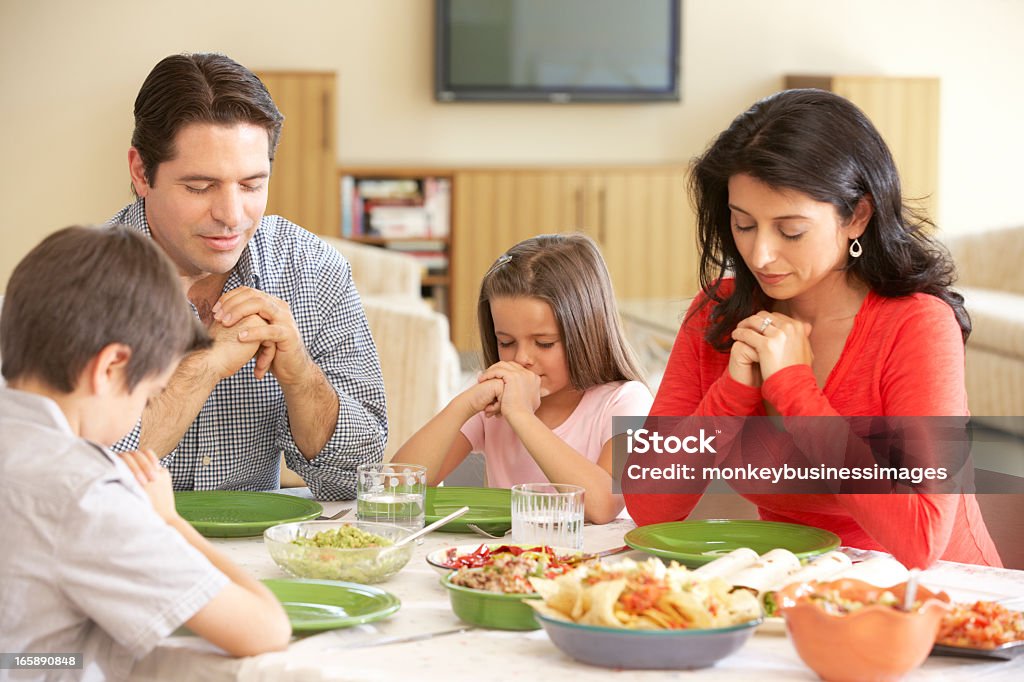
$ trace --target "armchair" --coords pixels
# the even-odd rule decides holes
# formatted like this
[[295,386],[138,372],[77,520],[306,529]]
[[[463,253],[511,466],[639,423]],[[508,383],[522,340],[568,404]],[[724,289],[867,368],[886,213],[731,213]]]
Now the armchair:
[[346,240],[324,237],[324,241],[338,250],[351,264],[354,280],[359,291],[381,363],[388,406],[389,436],[384,456],[386,460],[417,430],[445,406],[459,388],[460,368],[457,351],[451,342],[447,317],[433,310],[421,297],[421,266],[412,256]]
[[987,230],[948,237],[945,241],[957,265],[959,279],[955,288],[964,295],[966,307],[972,319],[973,330],[966,347],[966,384],[970,411],[979,422],[1024,436],[1020,420],[1024,415],[1024,272],[1021,268],[1020,257],[1024,252],[1024,227],[1007,229]]

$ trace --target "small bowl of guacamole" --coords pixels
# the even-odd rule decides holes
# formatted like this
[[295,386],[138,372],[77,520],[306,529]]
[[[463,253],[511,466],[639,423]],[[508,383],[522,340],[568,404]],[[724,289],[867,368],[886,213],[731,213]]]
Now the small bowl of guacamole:
[[385,524],[356,521],[307,521],[274,526],[264,531],[264,542],[272,558],[286,572],[296,577],[345,581],[366,584],[381,582],[393,576],[407,564],[413,552],[414,543],[395,548],[391,547],[412,532],[406,529]]

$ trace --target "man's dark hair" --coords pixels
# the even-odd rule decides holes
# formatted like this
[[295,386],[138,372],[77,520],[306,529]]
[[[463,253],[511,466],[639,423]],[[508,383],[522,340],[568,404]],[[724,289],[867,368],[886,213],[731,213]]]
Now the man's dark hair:
[[154,241],[124,226],[105,228],[71,226],[51,234],[25,256],[15,269],[9,281],[0,316],[0,353],[3,377],[9,382],[22,378],[34,378],[59,391],[72,392],[88,363],[106,346],[122,342],[132,350],[126,367],[127,389],[131,390],[144,378],[161,372],[186,353],[210,346],[210,338],[191,312],[173,265]]
[[266,88],[257,76],[245,67],[224,55],[212,53],[172,55],[161,60],[148,75],[137,96],[134,109],[135,125],[131,143],[139,152],[148,184],[154,186],[157,168],[161,163],[175,158],[174,142],[178,133],[184,126],[195,123],[223,125],[250,124],[262,127],[267,131],[269,158],[273,162],[284,118],[274,103]]

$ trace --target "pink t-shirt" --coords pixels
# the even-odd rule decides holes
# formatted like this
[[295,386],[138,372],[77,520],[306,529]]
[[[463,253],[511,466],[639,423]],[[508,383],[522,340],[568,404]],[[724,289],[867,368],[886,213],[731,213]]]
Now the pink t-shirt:
[[[586,390],[576,408],[564,422],[553,429],[553,433],[592,462],[597,462],[604,444],[612,437],[612,416],[647,416],[653,401],[649,388],[637,381],[618,381],[592,387]],[[492,487],[510,487],[515,484],[545,482],[547,478],[508,423],[502,417],[486,418],[482,412],[475,415],[463,425],[461,432],[470,441],[471,451],[484,453],[488,485]]]

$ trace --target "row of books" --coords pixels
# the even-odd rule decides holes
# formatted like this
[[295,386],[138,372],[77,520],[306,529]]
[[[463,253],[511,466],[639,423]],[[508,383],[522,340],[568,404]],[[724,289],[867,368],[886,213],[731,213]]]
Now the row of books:
[[341,177],[341,231],[343,237],[373,236],[388,239],[423,239],[447,237],[450,231],[451,194],[450,180],[446,178],[425,177],[418,179],[393,179],[361,178],[346,175]]
[[434,240],[403,240],[399,241],[387,242],[387,249],[395,251],[399,251],[416,258],[427,274],[447,274],[449,266],[448,254],[445,242]]

